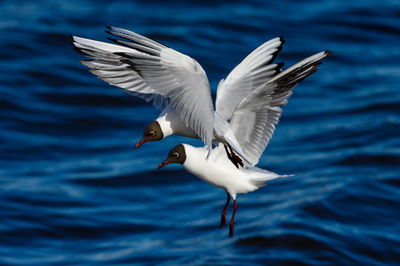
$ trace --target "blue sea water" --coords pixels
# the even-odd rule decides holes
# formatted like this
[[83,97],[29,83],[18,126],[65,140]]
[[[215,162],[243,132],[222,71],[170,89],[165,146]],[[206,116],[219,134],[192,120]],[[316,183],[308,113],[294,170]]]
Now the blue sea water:
[[[140,264],[247,265],[383,265],[400,263],[400,46],[400,4],[397,0],[305,1],[101,1],[87,0],[0,1],[0,265]],[[259,166],[281,174],[295,174],[290,178],[271,181],[258,191],[238,197],[235,238],[228,239],[228,228],[218,229],[221,210],[225,202],[225,192],[203,182],[185,171],[178,165],[155,170],[172,147],[183,142],[201,146],[200,141],[174,136],[157,143],[146,144],[135,152],[134,146],[141,136],[143,128],[158,115],[158,111],[142,101],[106,84],[89,73],[79,60],[84,58],[72,50],[70,34],[105,40],[105,25],[123,27],[145,35],[195,58],[207,72],[214,98],[217,83],[248,54],[260,44],[276,36],[284,36],[286,43],[276,62],[286,62],[286,67],[311,54],[328,49],[334,52],[314,74],[295,88],[274,135],[260,161]]]

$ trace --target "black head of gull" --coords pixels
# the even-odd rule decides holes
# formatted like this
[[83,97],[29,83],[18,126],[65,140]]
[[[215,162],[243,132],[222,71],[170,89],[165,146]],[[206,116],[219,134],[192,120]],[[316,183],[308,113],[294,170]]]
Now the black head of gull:
[[183,144],[180,144],[171,149],[167,157],[158,167],[158,169],[159,169],[168,164],[173,163],[178,163],[183,165],[183,164],[186,160],[186,154],[185,149]]
[[163,133],[159,123],[157,121],[153,121],[146,127],[143,133],[142,139],[136,144],[135,149],[136,149],[146,142],[157,141],[163,139]]

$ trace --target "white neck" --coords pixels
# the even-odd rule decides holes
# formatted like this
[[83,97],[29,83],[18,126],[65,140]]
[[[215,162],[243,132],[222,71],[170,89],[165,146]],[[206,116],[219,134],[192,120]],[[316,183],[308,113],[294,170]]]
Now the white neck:
[[172,135],[175,133],[171,125],[171,121],[168,119],[166,114],[161,113],[159,117],[156,120],[159,124],[161,128],[163,134],[163,138],[167,137],[168,136]]
[[195,138],[198,138],[197,134],[190,128],[183,123],[179,116],[176,112],[172,107],[168,105],[161,113],[159,116],[156,120],[160,125],[163,135],[164,138],[173,134]]

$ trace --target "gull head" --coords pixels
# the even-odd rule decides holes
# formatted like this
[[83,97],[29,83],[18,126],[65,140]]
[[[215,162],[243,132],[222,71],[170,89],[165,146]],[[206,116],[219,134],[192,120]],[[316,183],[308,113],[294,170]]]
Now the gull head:
[[186,154],[185,149],[183,144],[179,144],[172,149],[170,151],[167,158],[158,166],[158,170],[159,169],[168,164],[173,163],[178,163],[182,164],[185,162],[186,158]]
[[142,139],[136,144],[135,149],[136,149],[142,145],[143,144],[147,142],[153,141],[157,141],[163,139],[163,133],[159,123],[157,121],[153,121],[146,127],[143,133]]

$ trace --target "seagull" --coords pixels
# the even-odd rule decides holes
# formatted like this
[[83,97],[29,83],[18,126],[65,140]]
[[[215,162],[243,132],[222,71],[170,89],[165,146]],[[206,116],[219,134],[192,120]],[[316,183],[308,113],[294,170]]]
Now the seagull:
[[267,82],[262,84],[243,98],[233,112],[230,125],[236,138],[243,151],[251,163],[246,163],[245,167],[238,169],[230,162],[224,151],[223,145],[218,144],[211,152],[208,160],[203,159],[208,151],[203,147],[199,148],[186,144],[179,144],[170,151],[167,158],[159,165],[158,170],[169,163],[179,163],[189,172],[210,184],[223,189],[227,191],[227,200],[222,212],[220,224],[220,228],[226,224],[226,213],[231,196],[234,202],[234,207],[230,223],[229,237],[233,237],[234,229],[234,220],[237,208],[236,198],[237,194],[252,192],[263,186],[267,181],[281,177],[286,177],[290,175],[281,175],[256,167],[260,157],[271,138],[282,112],[281,106],[286,105],[288,99],[292,93],[292,89],[301,81],[316,71],[324,58],[332,53],[329,51],[324,51],[313,55],[299,62],[278,74]]
[[107,33],[119,39],[109,38],[114,44],[73,36],[73,46],[78,52],[93,60],[80,60],[83,64],[90,68],[90,72],[110,84],[118,87],[149,102],[153,101],[153,106],[161,110],[159,117],[145,128],[141,140],[136,144],[135,149],[148,141],[157,141],[173,134],[202,139],[207,147],[209,156],[213,144],[220,142],[225,145],[228,158],[238,167],[243,165],[241,158],[248,160],[235,137],[229,123],[233,112],[242,99],[259,86],[281,72],[282,63],[276,64],[272,63],[282,48],[284,41],[282,37],[275,38],[262,44],[233,69],[226,78],[221,80],[218,85],[215,112],[212,101],[209,82],[205,72],[198,62],[192,58],[141,35],[128,30],[115,27],[108,27]]

